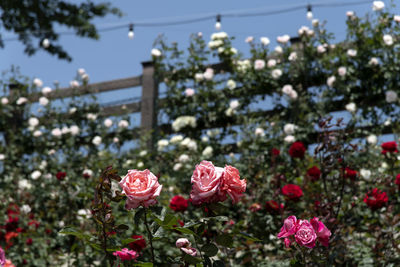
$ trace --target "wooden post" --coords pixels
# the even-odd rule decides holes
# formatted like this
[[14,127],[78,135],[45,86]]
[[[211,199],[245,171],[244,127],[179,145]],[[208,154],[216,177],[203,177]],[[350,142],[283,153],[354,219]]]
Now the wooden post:
[[148,149],[152,149],[153,145],[155,132],[157,124],[157,105],[156,107],[158,96],[158,84],[155,77],[155,71],[154,66],[152,61],[142,62],[143,71],[142,76],[142,87],[141,110],[141,127],[144,134],[152,134],[146,145]]

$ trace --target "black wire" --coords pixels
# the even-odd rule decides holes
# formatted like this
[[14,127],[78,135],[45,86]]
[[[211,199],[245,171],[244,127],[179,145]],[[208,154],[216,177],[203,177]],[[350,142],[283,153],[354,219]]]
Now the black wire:
[[[194,23],[197,22],[209,20],[215,20],[216,15],[220,15],[222,17],[245,17],[275,15],[285,13],[293,12],[298,10],[302,10],[310,5],[313,7],[327,7],[350,6],[358,5],[372,2],[369,0],[361,0],[363,1],[345,2],[337,2],[323,3],[321,2],[305,4],[298,5],[276,10],[273,10],[261,12],[234,13],[230,12],[221,12],[217,14],[210,14],[204,15],[200,17],[166,22],[132,22],[120,25],[101,28],[96,31],[101,32],[106,32],[126,28],[133,24],[136,26],[145,27],[160,27]],[[75,32],[67,31],[57,33],[60,35],[75,35]],[[12,37],[8,38],[4,38],[3,41],[14,41],[19,39],[19,37]],[[39,31],[34,33],[45,33],[51,31]]]

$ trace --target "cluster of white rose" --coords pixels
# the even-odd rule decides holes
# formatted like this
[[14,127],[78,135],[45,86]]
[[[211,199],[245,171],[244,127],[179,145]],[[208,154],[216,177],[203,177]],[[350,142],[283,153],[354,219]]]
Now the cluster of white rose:
[[184,128],[185,127],[189,126],[193,128],[195,128],[197,125],[196,118],[193,116],[180,116],[173,121],[172,125],[172,129],[176,132]]

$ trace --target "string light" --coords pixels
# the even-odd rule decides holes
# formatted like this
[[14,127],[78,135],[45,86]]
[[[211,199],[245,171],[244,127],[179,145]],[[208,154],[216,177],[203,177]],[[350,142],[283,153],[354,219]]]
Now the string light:
[[43,38],[42,45],[44,48],[48,48],[50,46],[50,42],[46,37],[44,40]]
[[313,18],[312,7],[313,6],[309,5],[307,7],[307,12],[306,16],[308,20],[312,20]]
[[[190,16],[190,18],[179,17],[171,18],[167,18],[163,21],[150,21],[152,20],[144,21],[139,21],[127,23],[114,24],[113,26],[98,26],[98,32],[107,32],[122,29],[128,27],[128,38],[133,39],[134,35],[133,26],[140,27],[161,27],[186,24],[209,20],[216,18],[215,29],[220,30],[222,26],[221,21],[222,16],[230,18],[265,16],[276,15],[295,11],[306,8],[307,10],[307,17],[310,21],[313,17],[312,8],[310,4],[305,5],[303,4],[298,4],[280,9],[266,10],[261,10],[264,8],[260,8],[248,10],[243,10],[236,12],[222,12],[225,14],[219,14],[215,15],[211,14],[206,14],[194,16]],[[357,0],[349,2],[349,0],[338,2],[336,0],[333,2],[327,2],[323,1],[319,2],[315,2],[312,4],[314,8],[322,8],[335,7],[352,6],[364,4],[370,4],[371,0]],[[50,46],[50,42],[46,37],[41,43],[41,47],[47,48]],[[3,38],[3,42],[12,41],[16,41],[20,39],[17,35],[9,38]],[[59,35],[73,35],[76,33],[72,31],[62,31],[57,33]],[[51,31],[33,31],[32,34],[43,34],[52,33]]]
[[133,39],[134,37],[134,28],[133,24],[130,24],[129,27],[128,37],[129,39]]
[[219,31],[220,30],[222,25],[221,24],[221,16],[219,13],[216,17],[216,20],[215,29]]

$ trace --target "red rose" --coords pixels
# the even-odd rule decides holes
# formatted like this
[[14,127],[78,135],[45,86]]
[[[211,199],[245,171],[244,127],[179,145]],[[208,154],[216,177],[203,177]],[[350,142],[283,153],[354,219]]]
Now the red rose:
[[368,192],[365,196],[364,201],[372,210],[378,209],[384,206],[388,201],[388,197],[386,193],[376,188],[372,189],[374,190]]
[[277,213],[284,207],[283,204],[279,204],[275,201],[273,200],[269,200],[271,201],[267,201],[265,206],[267,211],[270,213]]
[[56,174],[56,178],[59,180],[63,180],[66,176],[66,172],[59,172]]
[[314,182],[320,179],[321,173],[320,169],[316,166],[314,166],[312,167],[307,170],[307,174],[311,179]]
[[28,238],[26,241],[27,246],[28,245],[32,245],[33,241],[32,238]]
[[395,184],[399,186],[400,189],[400,175],[399,173],[396,177]]
[[139,252],[146,247],[146,242],[142,235],[132,235],[131,238],[136,239],[136,240],[128,244],[128,245],[131,249],[136,251]]
[[282,194],[287,197],[291,200],[298,200],[303,196],[303,192],[301,188],[298,186],[294,184],[286,184],[282,189]]
[[188,207],[188,200],[183,197],[179,195],[177,195],[172,198],[169,205],[171,209],[177,212],[181,211],[185,211]]
[[397,143],[394,141],[390,141],[392,142],[386,142],[381,145],[382,149],[381,153],[384,154],[388,153],[386,152],[393,153],[397,153],[398,151],[397,147]]
[[353,180],[357,177],[357,171],[351,169],[347,167],[345,169],[345,175],[344,173],[345,178],[349,178]]
[[299,141],[297,141],[292,144],[289,149],[289,155],[293,158],[303,158],[305,154],[306,149],[303,143]]
[[272,148],[271,152],[273,156],[279,156],[280,154],[280,150],[276,149],[277,148]]
[[36,229],[39,227],[40,223],[38,221],[34,220],[30,221],[28,223],[29,227],[30,225],[34,225]]

